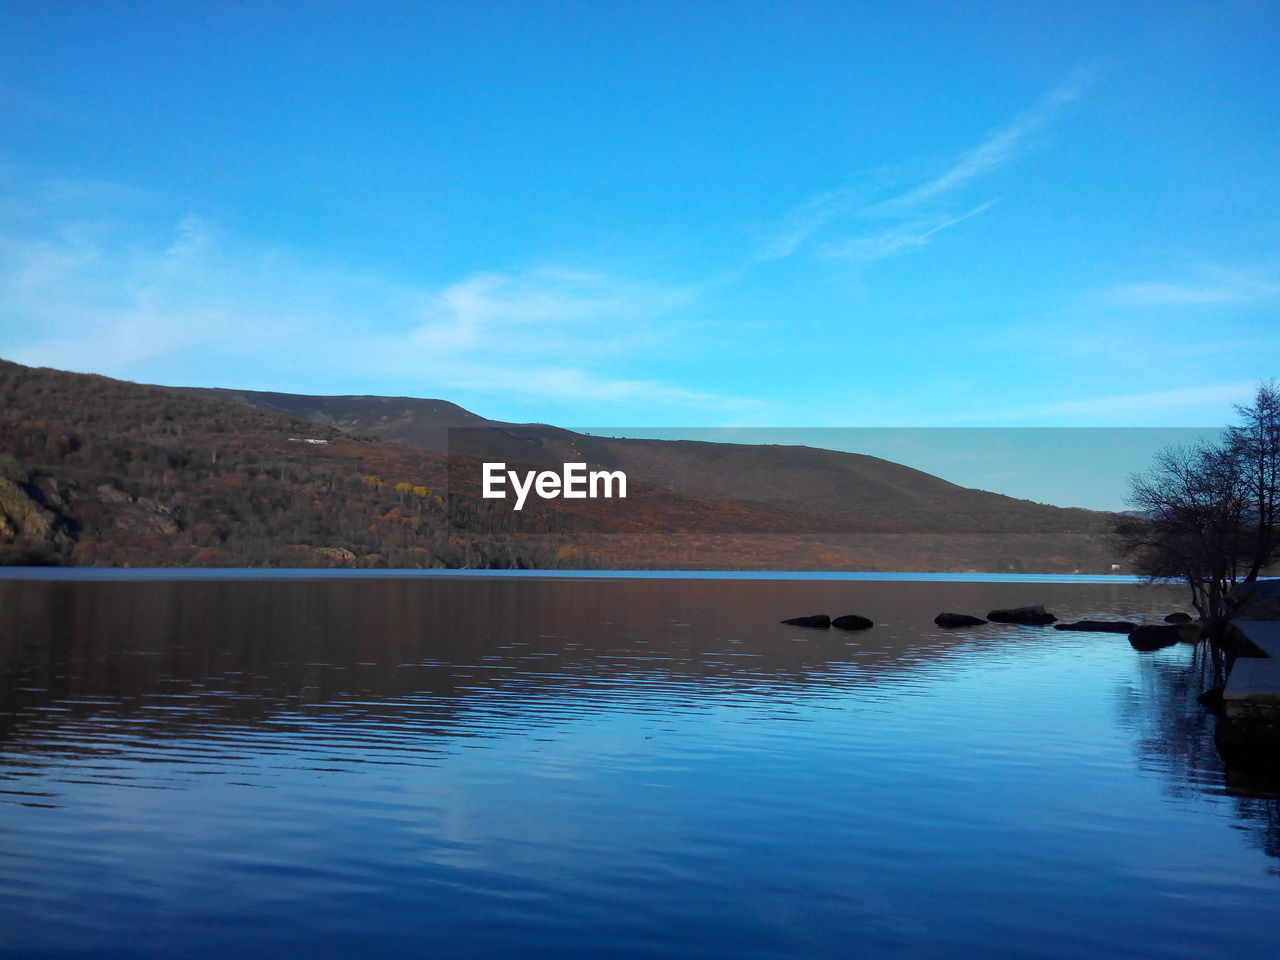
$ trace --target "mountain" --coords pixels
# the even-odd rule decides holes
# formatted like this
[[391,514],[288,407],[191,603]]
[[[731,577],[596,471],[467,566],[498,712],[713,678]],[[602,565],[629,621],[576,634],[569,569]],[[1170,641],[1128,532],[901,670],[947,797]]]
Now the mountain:
[[793,532],[1042,533],[1104,533],[1110,523],[1109,513],[1051,506],[960,486],[919,470],[871,456],[802,446],[610,438],[578,433],[550,425],[509,423],[487,419],[443,400],[357,396],[306,396],[248,391],[202,390],[193,393],[220,397],[314,421],[351,435],[396,441],[434,452],[455,452],[481,459],[550,468],[569,462],[585,462],[594,468],[624,471],[629,477],[697,499],[789,513]]
[[[1105,571],[1112,567],[1104,536],[1108,515],[1051,507],[969,489],[875,457],[799,447],[619,439],[589,436],[542,424],[514,424],[489,420],[446,401],[375,397],[310,397],[286,394],[153,386],[0,362],[0,562],[70,564],[417,567],[445,566],[988,570]],[[627,501],[543,502],[516,516],[457,488],[450,497],[448,479],[476,474],[480,458],[543,466],[579,461],[628,472]],[[454,459],[445,456],[449,428],[466,428],[454,436]]]

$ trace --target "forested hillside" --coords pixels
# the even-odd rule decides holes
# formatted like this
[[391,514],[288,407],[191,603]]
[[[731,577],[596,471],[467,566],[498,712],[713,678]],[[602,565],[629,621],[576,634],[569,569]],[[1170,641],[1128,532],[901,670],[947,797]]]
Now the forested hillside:
[[314,422],[245,405],[99,377],[0,363],[0,562],[29,564],[426,567],[551,566],[555,561],[500,537],[478,537],[448,529],[439,489],[445,477],[443,456],[398,445],[358,440]]

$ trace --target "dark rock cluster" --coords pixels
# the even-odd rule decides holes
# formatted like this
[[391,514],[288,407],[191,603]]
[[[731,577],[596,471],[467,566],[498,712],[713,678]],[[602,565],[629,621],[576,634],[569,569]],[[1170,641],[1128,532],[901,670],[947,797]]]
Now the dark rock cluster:
[[1057,620],[1056,616],[1047,612],[1042,605],[1036,605],[1013,608],[997,609],[988,612],[987,619],[993,622],[1026,625],[1047,625],[1053,623]]
[[781,623],[788,625],[822,629],[833,627],[845,630],[865,630],[874,626],[874,622],[868,618],[852,614],[837,617],[833,619],[823,614],[797,617],[782,620]]

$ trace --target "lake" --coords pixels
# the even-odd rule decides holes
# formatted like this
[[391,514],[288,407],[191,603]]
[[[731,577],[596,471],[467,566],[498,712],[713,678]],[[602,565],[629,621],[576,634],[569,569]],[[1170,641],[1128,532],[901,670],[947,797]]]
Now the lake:
[[[1119,582],[894,579],[430,577],[127,579],[118,570],[107,580],[0,579],[0,956],[29,958],[702,957],[1255,957],[1280,947],[1280,807],[1270,785],[1223,766],[1213,746],[1213,719],[1193,699],[1204,688],[1193,646],[1137,654],[1122,636],[1000,625],[943,631],[933,615],[1043,602],[1061,618],[1155,619],[1184,606],[1180,591]],[[779,619],[813,613],[869,615],[877,626],[859,634],[787,627]]]

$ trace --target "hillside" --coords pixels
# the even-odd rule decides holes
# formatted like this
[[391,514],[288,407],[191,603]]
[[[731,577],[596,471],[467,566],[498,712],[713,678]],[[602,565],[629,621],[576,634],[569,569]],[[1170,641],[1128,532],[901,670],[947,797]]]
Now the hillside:
[[[532,528],[554,536],[514,536],[509,517],[484,516],[475,502],[446,503],[446,456],[402,444],[348,435],[328,425],[211,392],[153,386],[0,362],[0,563],[161,566],[541,567],[600,565],[591,542],[566,540],[563,521],[554,510],[529,511]],[[794,519],[636,485],[641,507],[624,527],[629,533],[714,526],[764,532],[794,526]],[[625,566],[683,564],[682,550],[655,540],[644,551],[631,547],[607,563]],[[590,517],[573,519],[575,533],[615,524],[615,518],[597,510],[594,528]],[[732,563],[732,552],[716,555],[719,563]],[[615,538],[604,554],[621,547]]]
[[[799,446],[610,438],[583,434],[544,424],[518,424],[489,420],[446,401],[358,396],[320,397],[246,391],[197,391],[312,420],[352,435],[394,440],[430,451],[445,453],[452,427],[453,451],[477,458],[551,467],[570,461],[584,461],[596,467],[624,470],[628,476],[700,500],[737,503],[749,510],[788,513],[795,522],[787,529],[801,533],[897,532],[1010,534],[1019,533],[1104,533],[1111,515],[1088,510],[1056,507],[963,487],[918,470],[872,456]],[[716,527],[715,532],[738,532],[733,527]]]
[[0,562],[48,564],[246,566],[545,566],[551,562],[503,539],[464,536],[448,529],[440,488],[444,479],[443,456],[396,445],[356,441],[332,428],[285,414],[163,388],[0,362]]
[[[0,563],[176,566],[541,567],[1107,571],[1112,561],[1102,536],[1106,515],[1053,508],[960,487],[885,460],[809,448],[612,439],[584,436],[551,426],[496,423],[442,400],[368,397],[317,397],[151,386],[0,362]],[[448,478],[476,474],[479,462],[471,455],[449,462],[443,450],[447,427],[468,426],[469,454],[540,466],[574,459],[627,471],[631,481],[628,501],[588,501],[570,511],[561,500],[540,503],[517,517],[458,489],[449,497]]]

